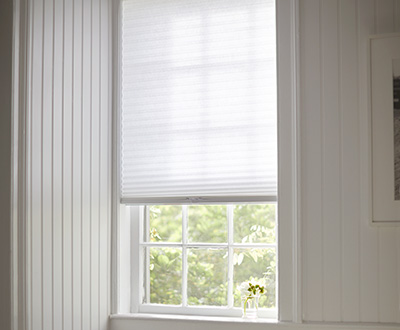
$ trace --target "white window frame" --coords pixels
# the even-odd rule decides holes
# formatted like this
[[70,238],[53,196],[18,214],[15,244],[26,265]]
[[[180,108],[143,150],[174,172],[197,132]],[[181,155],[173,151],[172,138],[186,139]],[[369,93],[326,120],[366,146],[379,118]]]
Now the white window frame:
[[[301,216],[300,202],[301,198],[301,162],[300,125],[299,50],[299,5],[297,0],[276,1],[278,102],[278,209],[279,217],[277,242],[279,264],[277,274],[278,321],[302,323],[303,317],[302,271]],[[110,73],[113,77],[112,88],[113,99],[112,104],[112,143],[113,147],[111,163],[112,169],[112,192],[111,253],[112,257],[111,266],[111,319],[116,323],[129,317],[134,327],[136,320],[132,313],[137,313],[138,309],[130,295],[131,281],[126,279],[126,274],[133,276],[139,276],[134,270],[137,265],[130,263],[130,255],[136,251],[120,249],[125,243],[126,238],[120,237],[121,228],[127,225],[121,215],[127,207],[120,205],[119,182],[120,178],[119,165],[120,130],[119,126],[120,116],[120,70],[112,70],[120,67],[121,45],[120,0],[112,0],[112,27],[110,31],[112,48],[112,62],[110,66]],[[167,319],[169,323],[182,319],[172,316]],[[210,329],[219,328],[219,323],[209,323]],[[148,321],[149,326],[154,323]],[[153,319],[158,318],[155,314]]]
[[[131,226],[131,237],[137,240],[131,239],[131,251],[138,251],[131,254],[131,264],[138,274],[132,274],[131,307],[131,312],[138,313],[170,314],[189,315],[241,317],[243,310],[239,307],[234,307],[233,294],[234,290],[233,273],[234,268],[233,259],[233,248],[270,248],[275,249],[277,260],[277,270],[278,268],[278,250],[277,243],[234,243],[234,225],[233,221],[234,209],[234,204],[226,204],[228,225],[227,229],[227,243],[189,243],[187,240],[188,216],[188,205],[182,205],[182,242],[167,242],[163,243],[157,242],[149,242],[149,208],[145,206],[130,206],[126,216],[128,216]],[[194,248],[192,247],[207,248],[228,248],[228,306],[189,306],[187,303],[187,248]],[[174,305],[150,304],[149,301],[142,303],[144,299],[149,297],[150,289],[149,282],[145,283],[144,275],[144,268],[147,272],[147,278],[150,278],[149,258],[148,260],[149,253],[143,253],[143,247],[147,249],[151,247],[177,247],[182,248],[182,305]],[[270,309],[264,308],[260,308],[258,312],[259,317],[277,319],[277,308]],[[277,210],[275,216],[275,231],[277,235]],[[276,204],[269,201],[268,204]],[[277,289],[275,295],[277,301]]]

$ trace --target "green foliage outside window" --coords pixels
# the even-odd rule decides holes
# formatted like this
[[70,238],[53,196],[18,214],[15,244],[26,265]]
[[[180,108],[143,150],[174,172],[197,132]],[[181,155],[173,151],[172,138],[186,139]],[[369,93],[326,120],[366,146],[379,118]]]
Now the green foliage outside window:
[[[217,249],[203,248],[190,248],[187,253],[188,261],[188,305],[194,305],[227,306],[227,288],[228,252],[226,248]],[[272,248],[234,248],[234,306],[241,307],[241,301],[240,293],[236,288],[241,282],[252,280],[265,282],[266,293],[260,297],[259,308],[275,308],[276,250]],[[182,283],[182,252],[180,248],[156,248],[150,247],[150,303],[180,305],[182,297],[181,287]],[[275,243],[275,220],[276,204],[254,205],[234,205],[234,243]],[[223,205],[208,205],[204,206],[188,206],[188,241],[194,243],[198,242],[207,243],[220,243],[227,242],[227,207]],[[182,242],[182,206],[150,206],[150,242]]]
[[150,282],[151,292],[150,299],[151,303],[177,305],[181,304],[182,294],[181,290],[182,280],[181,269],[182,265],[181,254],[181,249],[175,248],[150,248]]

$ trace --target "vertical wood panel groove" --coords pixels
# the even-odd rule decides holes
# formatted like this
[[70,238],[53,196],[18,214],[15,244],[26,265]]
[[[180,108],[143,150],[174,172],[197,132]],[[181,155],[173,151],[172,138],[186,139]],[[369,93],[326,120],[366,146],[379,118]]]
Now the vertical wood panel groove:
[[[342,39],[340,25],[341,27],[341,0],[338,0],[337,11],[337,29],[338,47],[337,51],[338,63],[338,113],[340,129],[339,140],[339,174],[340,178],[339,183],[340,201],[340,210],[339,233],[340,237],[339,242],[339,253],[340,261],[339,266],[340,268],[339,273],[341,277],[339,282],[342,289],[343,285],[343,220],[344,219],[343,212],[343,145],[342,141],[343,133],[343,124],[342,126],[343,113],[342,115],[343,109],[341,87],[342,76],[341,72],[342,68],[341,47]],[[340,321],[343,321],[343,299],[342,290],[340,290],[339,297],[339,309]]]
[[300,50],[300,74],[302,87],[301,92],[301,104],[304,114],[301,119],[304,134],[302,144],[302,149],[305,155],[302,159],[302,174],[304,178],[302,188],[302,192],[304,207],[302,207],[303,231],[306,237],[304,241],[304,257],[305,265],[304,269],[306,276],[303,276],[305,297],[304,319],[312,321],[323,321],[323,276],[322,217],[323,211],[322,181],[321,126],[322,122],[321,113],[321,76],[320,67],[321,51],[319,43],[321,39],[320,32],[320,0],[305,0],[301,2],[300,12],[304,19],[300,19],[301,42],[303,46]]
[[[359,59],[359,12],[358,10],[359,0],[355,0],[355,10],[356,14],[355,35],[356,42],[355,43],[356,54],[356,58]],[[357,224],[358,224],[358,231],[357,229],[358,235],[358,272],[361,278],[361,233],[360,222],[361,216]],[[359,76],[360,78],[359,66],[356,66],[357,92],[357,100],[356,98],[358,113],[360,108],[360,81]],[[358,289],[358,307],[359,305],[357,320],[358,318],[358,322],[361,322],[361,280],[357,281]],[[361,171],[359,171],[359,186],[361,189],[361,182],[362,180],[361,175]],[[358,207],[360,210],[360,216],[361,214],[361,199],[360,197]],[[358,155],[358,164],[361,164],[360,152]],[[361,148],[361,144],[359,140],[358,141],[358,145],[359,151]],[[357,138],[360,139],[360,133]]]
[[65,268],[64,242],[65,236],[64,229],[66,220],[64,214],[64,191],[65,187],[64,183],[65,177],[65,167],[64,165],[65,159],[64,155],[65,151],[64,129],[65,121],[65,59],[65,24],[65,0],[62,0],[63,15],[62,24],[62,84],[61,82],[62,96],[61,98],[62,106],[61,112],[62,110],[61,141],[61,205],[61,260],[61,280],[62,284],[61,293],[61,323],[62,325],[61,330],[65,330],[65,274],[64,276]]
[[[381,322],[381,308],[380,310],[381,302],[381,298],[380,294],[379,294],[381,290],[380,285],[380,240],[381,230],[379,227],[377,230],[377,262],[376,264],[378,268],[377,277],[378,298],[378,322]],[[374,0],[374,32],[375,34],[379,33],[378,22],[378,4],[377,0]]]
[[[359,271],[360,277],[359,284],[359,291],[360,293],[358,298],[359,300],[359,319],[361,323],[363,321],[362,308],[362,294],[361,287],[363,283],[362,268],[362,254],[361,252],[363,244],[362,243],[362,230],[361,225],[363,210],[363,200],[362,195],[359,201],[360,216],[359,223]],[[361,30],[360,23],[361,21],[360,4],[358,0],[356,0],[356,6],[357,32],[356,36],[357,40],[357,44],[356,48],[357,52],[357,59],[361,60],[360,59],[360,38]],[[359,106],[359,114],[360,128],[362,125],[362,114],[363,116],[361,97],[361,78],[360,65],[357,66],[358,92],[358,97],[357,101]],[[364,190],[363,179],[363,172],[362,167],[359,174],[360,180],[359,190],[362,191]],[[360,150],[363,150],[362,129],[360,129],[359,140]],[[362,158],[360,154],[360,166],[362,163]]]
[[[108,108],[112,109],[112,79],[111,68],[112,50],[111,52],[112,46],[112,21],[110,18],[113,14],[112,6],[111,1],[108,1],[107,4],[108,13],[107,18],[107,38],[108,54],[107,58],[108,62],[107,67],[107,80],[108,102],[107,104]],[[107,300],[106,309],[107,315],[110,311],[111,302],[110,291],[110,286],[111,262],[110,258],[111,254],[111,245],[109,244],[107,245],[106,268],[108,269],[106,277],[107,292],[106,294]],[[112,159],[112,149],[111,142],[112,140],[111,125],[107,125],[107,138],[108,143],[107,154],[107,160],[106,173],[110,173],[112,169],[111,163]],[[111,201],[112,197],[111,193],[112,189],[111,179],[111,175],[109,175],[107,181],[107,215],[111,216]],[[107,231],[105,232],[111,233],[111,222],[109,218],[106,218]],[[112,124],[112,112],[108,110],[108,122]]]
[[[77,0],[72,0],[72,50],[71,54],[72,64],[72,71],[71,90],[72,94],[71,113],[72,118],[71,125],[71,250],[71,299],[71,310],[72,320],[75,320],[77,316],[75,313],[74,304],[75,299],[76,299],[74,291],[75,285],[74,270],[75,272],[75,256],[74,252],[75,226],[74,227],[75,221],[74,216],[76,207],[73,196],[74,196],[75,181],[74,174],[74,154],[75,156],[74,147],[75,143],[74,139],[75,123],[75,101],[74,103],[75,95],[75,30],[75,1]],[[72,322],[72,330],[76,329],[75,328],[75,322]]]
[[361,166],[363,178],[361,188],[361,205],[363,217],[360,219],[361,237],[361,269],[360,280],[362,289],[360,292],[362,305],[360,309],[362,322],[377,322],[379,318],[378,313],[379,306],[378,303],[379,298],[378,277],[378,239],[379,231],[375,228],[370,227],[368,222],[371,216],[370,209],[370,197],[369,193],[371,188],[370,175],[371,166],[370,162],[371,158],[370,145],[370,130],[371,122],[370,118],[369,99],[368,71],[366,69],[368,66],[368,35],[376,33],[376,2],[372,0],[359,2],[358,10],[360,19],[359,30],[359,72],[360,96],[359,101],[361,105],[360,110],[360,118],[362,129],[360,136],[362,162]]
[[[93,145],[92,137],[93,129],[92,125],[93,121],[93,92],[92,88],[93,84],[93,69],[92,71],[93,63],[92,51],[93,45],[93,0],[90,0],[90,27],[91,25],[90,34],[90,76],[89,74],[90,80],[90,148],[90,166],[89,164],[90,172],[89,178],[90,182],[90,193],[89,202],[90,206],[89,210],[90,214],[89,239],[89,252],[90,260],[92,257],[92,225],[93,227],[92,210],[93,206],[92,195],[93,186],[92,185],[92,173],[93,169],[92,164],[93,164],[92,159],[92,143]],[[89,289],[89,302],[90,300],[89,309],[89,315],[92,315],[92,286],[90,282]],[[92,279],[92,261],[89,264],[89,278]],[[92,316],[89,319],[89,326],[92,330]]]
[[80,136],[81,140],[80,155],[80,199],[81,197],[80,206],[80,260],[80,322],[81,330],[84,330],[84,293],[83,295],[84,289],[83,258],[83,235],[84,231],[83,224],[83,200],[84,196],[83,191],[83,181],[84,177],[83,162],[83,154],[84,143],[83,139],[84,133],[83,127],[84,123],[84,105],[83,101],[84,97],[83,89],[84,83],[83,75],[84,71],[84,32],[84,4],[85,0],[81,0],[81,42],[80,75],[81,83],[80,87],[81,91],[80,106]]
[[[321,213],[320,217],[321,221],[321,230],[320,237],[323,238],[324,236],[324,193],[323,195],[324,187],[324,170],[325,166],[324,155],[324,137],[322,129],[324,126],[324,111],[323,102],[324,98],[323,89],[324,91],[323,80],[324,74],[323,70],[322,47],[322,34],[321,36],[322,25],[321,21],[322,15],[322,6],[323,2],[320,1],[318,10],[319,16],[318,26],[319,28],[319,50],[319,68],[320,76],[319,78],[321,83],[320,94],[320,132],[319,132],[321,144],[320,146],[321,168]],[[322,284],[321,297],[322,313],[321,317],[324,321],[325,309],[324,298],[325,294],[324,277],[325,279],[324,262],[324,256],[325,250],[322,238],[321,240],[321,248],[322,252],[321,255],[321,264]]]
[[54,266],[55,262],[54,255],[54,238],[55,234],[54,227],[55,216],[54,205],[54,113],[55,109],[54,84],[54,74],[55,70],[54,68],[55,38],[55,0],[53,0],[52,25],[52,79],[51,77],[52,85],[52,92],[51,96],[52,108],[52,114],[51,118],[52,122],[51,139],[51,157],[52,161],[51,168],[51,227],[51,241],[52,271],[52,275],[51,310],[51,319],[52,329],[55,329],[54,316],[54,305],[55,301],[54,296],[55,287],[54,280]]
[[[71,105],[71,118],[72,116],[71,125],[71,250],[71,296],[71,318],[74,319],[75,317],[75,313],[73,305],[74,303],[74,283],[75,285],[74,276],[74,255],[73,251],[74,233],[74,222],[73,218],[74,214],[74,201],[73,197],[74,187],[74,172],[73,168],[74,162],[74,125],[75,103],[72,101]],[[71,89],[72,97],[73,101],[74,99],[75,64],[75,26],[75,0],[72,0],[72,43],[71,47],[72,51],[71,53],[72,69]],[[74,321],[71,325],[72,330],[74,330]]]
[[[356,4],[354,0],[342,1],[340,31],[342,32],[340,45],[341,49],[339,56],[341,63],[340,73],[341,77],[341,122],[342,130],[341,134],[342,138],[346,143],[342,145],[342,172],[341,177],[343,186],[346,188],[342,190],[342,203],[343,207],[342,230],[341,252],[342,262],[342,286],[341,290],[343,298],[342,301],[342,321],[351,322],[355,322],[359,321],[356,315],[359,309],[358,300],[357,280],[359,276],[357,264],[358,245],[359,201],[359,180],[358,182],[359,171],[354,170],[360,166],[359,159],[359,120],[357,98],[357,66],[354,65],[357,61],[356,41],[357,37],[356,24]],[[345,31],[342,27],[346,27]]]
[[30,329],[33,329],[33,294],[32,290],[33,286],[33,244],[32,240],[33,236],[33,224],[32,226],[33,218],[33,211],[32,207],[33,203],[33,187],[32,189],[33,181],[32,179],[33,175],[33,165],[32,153],[33,145],[32,139],[33,123],[32,117],[33,117],[33,76],[33,68],[34,44],[35,46],[34,39],[34,22],[33,7],[36,1],[32,0],[30,8],[31,25],[30,56],[31,56],[30,63],[30,84],[29,88],[30,92],[30,108],[29,123],[30,127],[29,138],[29,162],[30,160],[29,170],[30,174],[29,179],[29,194],[28,198],[29,202],[29,208],[30,212],[29,216],[30,230],[29,234],[30,240],[30,251],[28,252],[30,256],[30,290],[27,291],[30,293]]
[[[102,45],[101,40],[102,42],[101,34],[102,36],[101,29],[102,25],[101,18],[102,10],[101,12],[102,5],[101,0],[99,0],[99,27],[98,25],[99,33],[99,68],[98,66],[99,74],[99,91],[98,89],[99,97],[99,134],[98,138],[100,143],[99,144],[99,155],[98,159],[99,167],[98,180],[99,184],[98,197],[99,202],[98,205],[99,225],[98,242],[98,252],[99,250],[98,257],[98,287],[99,297],[100,299],[101,275],[100,277],[101,269],[101,265],[100,261],[101,259],[100,255],[101,247],[101,221],[102,217],[101,210],[101,192],[100,194],[102,188],[101,171],[102,166],[101,159],[102,148],[101,147],[102,117],[102,101],[101,97],[102,75],[102,67],[101,55]],[[101,321],[100,323],[101,307],[100,300],[99,298],[97,303],[98,313],[98,323],[100,327]]]
[[43,13],[42,14],[42,52],[41,75],[41,121],[40,142],[41,150],[40,148],[41,162],[40,168],[41,174],[40,193],[41,197],[40,206],[41,235],[41,297],[40,295],[41,303],[41,324],[42,330],[44,325],[44,293],[43,286],[44,282],[43,275],[44,271],[43,252],[44,245],[43,234],[43,201],[43,163],[44,159],[43,146],[43,118],[44,96],[44,47],[45,39],[44,41],[45,33],[45,0],[42,0]]
[[322,2],[321,25],[321,73],[322,105],[321,114],[323,124],[322,128],[323,140],[323,162],[322,166],[323,176],[323,239],[322,243],[323,249],[323,282],[324,294],[323,298],[324,310],[323,321],[334,321],[340,318],[340,300],[341,260],[339,244],[341,240],[340,234],[341,218],[342,214],[341,209],[340,187],[341,183],[340,142],[341,127],[340,123],[339,84],[339,63],[338,52],[340,48],[338,33],[338,0]]

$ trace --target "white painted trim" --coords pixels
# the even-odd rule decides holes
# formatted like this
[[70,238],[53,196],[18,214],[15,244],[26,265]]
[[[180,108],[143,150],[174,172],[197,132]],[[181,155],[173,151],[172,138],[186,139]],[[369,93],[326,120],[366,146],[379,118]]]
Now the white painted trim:
[[27,99],[26,100],[27,82],[27,49],[29,25],[30,20],[28,16],[28,5],[26,0],[14,0],[13,17],[13,72],[12,81],[13,85],[12,106],[12,129],[11,186],[11,272],[11,310],[12,314],[11,319],[12,330],[22,330],[26,329],[26,315],[27,311],[26,290],[26,211],[25,205],[26,201],[25,187],[26,185],[26,168],[25,164],[26,154],[25,132]]
[[227,230],[228,238],[228,271],[227,275],[228,285],[228,295],[227,304],[228,308],[232,308],[234,305],[233,289],[234,283],[234,254],[233,246],[234,242],[234,209],[232,205],[228,205],[227,208],[228,232]]
[[[163,314],[161,313],[180,315],[221,316],[238,317],[242,315],[241,308],[235,307],[233,303],[233,248],[247,248],[274,249],[276,254],[277,248],[277,243],[234,243],[233,230],[234,223],[233,217],[234,209],[232,204],[226,205],[226,216],[229,229],[228,232],[228,241],[224,243],[189,243],[187,234],[188,208],[186,205],[182,206],[182,234],[183,232],[182,242],[150,242],[149,239],[149,207],[142,206],[140,207],[135,206],[131,207],[132,239],[131,238],[132,285],[131,294],[132,304],[131,313],[146,313]],[[187,274],[188,270],[187,259],[187,248],[207,248],[228,250],[229,259],[228,264],[228,306],[189,306],[187,298]],[[149,255],[149,249],[152,247],[158,248],[165,247],[174,247],[182,249],[182,305],[167,305],[150,303],[150,282],[145,280],[150,278]],[[259,315],[262,317],[277,319],[277,308],[259,308]],[[145,287],[145,303],[142,303],[143,298],[140,294],[142,287]],[[124,287],[120,287],[120,301],[126,290]],[[120,250],[120,262],[125,262],[122,258],[124,253]],[[121,271],[126,271],[129,267],[120,266]],[[125,313],[121,304],[119,314]],[[121,223],[125,222],[122,218],[122,211],[121,214]],[[121,236],[124,230],[121,225]],[[145,259],[146,265],[143,264],[142,259]],[[143,227],[147,228],[143,233]],[[123,273],[119,276],[123,279]],[[142,270],[138,274],[137,270]]]
[[292,97],[293,135],[293,151],[293,185],[295,189],[293,191],[293,268],[293,322],[301,323],[303,319],[302,312],[302,250],[301,227],[301,152],[300,148],[301,142],[300,117],[300,63],[299,34],[300,26],[299,1],[293,0],[291,2],[292,26],[291,33],[292,55],[291,53],[293,71],[292,69],[292,89],[293,93]]
[[374,34],[369,36],[370,41],[372,39],[392,38],[393,37],[400,37],[400,33],[386,33],[382,34]]
[[369,158],[370,162],[368,170],[368,179],[369,199],[370,203],[369,210],[369,224],[373,227],[400,227],[400,220],[390,221],[386,221],[374,220],[373,201],[373,151],[372,147],[373,145],[372,112],[372,95],[371,60],[371,53],[372,41],[378,39],[383,39],[387,38],[400,37],[400,33],[385,33],[383,34],[376,34],[370,35],[368,41],[367,61],[368,69],[367,67],[368,87],[368,137],[368,146]]
[[137,271],[140,267],[144,260],[144,255],[145,254],[141,253],[139,244],[142,240],[141,236],[142,236],[143,231],[144,207],[130,207],[131,235],[130,245],[131,247],[131,265],[130,269],[131,273],[131,313],[137,313],[139,310],[139,304],[141,303],[143,294],[141,288],[143,285],[143,273]]
[[278,330],[291,330],[295,329],[304,330],[318,330],[322,329],[333,330],[390,330],[399,330],[398,324],[362,323],[317,322],[305,322],[300,324],[289,322],[282,322],[275,320],[261,318],[254,320],[249,320],[240,318],[226,317],[208,317],[185,315],[176,315],[154,314],[139,313],[137,314],[119,314],[110,316],[112,330],[129,329],[140,321],[147,321],[148,326],[160,324],[155,322],[163,321],[164,327],[182,329],[181,325],[185,322],[201,324],[207,327],[208,330],[221,329],[226,325],[226,329],[243,329],[243,326],[248,326],[252,323],[252,329],[256,329],[257,324],[259,324],[259,329]]
[[134,205],[193,205],[191,204],[200,205],[239,203],[252,204],[273,203],[277,201],[277,196],[214,196],[199,196],[197,197],[160,197],[156,198],[154,197],[148,198],[144,197],[132,198],[121,198],[121,204]]
[[277,323],[276,319],[267,318],[249,319],[244,319],[240,317],[232,317],[210,316],[190,315],[168,314],[142,313],[138,313],[134,314],[114,314],[110,316],[110,320],[140,320],[138,319],[147,320],[152,320],[177,321],[205,322],[223,322],[230,323],[234,322],[243,323],[252,323],[271,324],[275,324]]
[[[188,306],[190,305],[182,306],[183,305],[176,306],[170,305],[148,304],[142,304],[139,309],[139,313],[146,313],[158,315],[164,315],[184,316],[189,315],[207,319],[207,317],[213,316],[224,317],[241,318],[242,314],[242,308],[238,307],[233,307],[229,308],[224,306]],[[258,311],[258,316],[263,319],[276,320],[277,314],[277,309],[273,309],[259,308]]]
[[371,62],[370,58],[371,58],[370,54],[371,48],[371,39],[369,39],[367,46],[367,79],[368,107],[367,122],[368,120],[367,144],[367,148],[366,152],[368,153],[368,169],[367,171],[368,175],[367,179],[368,197],[368,203],[369,201],[368,210],[368,220],[370,225],[373,225],[373,209],[372,204],[373,200],[372,185],[372,160],[373,162],[372,155],[372,121],[371,90]]
[[[276,1],[277,7],[277,48],[278,108],[278,150],[279,158],[278,201],[279,216],[278,227],[278,292],[279,320],[292,321],[298,323],[302,323],[302,292],[301,259],[302,252],[301,233],[301,175],[300,160],[301,152],[300,148],[301,142],[300,122],[299,75],[299,1],[291,0],[286,2]],[[282,86],[291,86],[286,89],[282,92]],[[284,229],[282,220],[286,221]],[[290,240],[290,249],[287,245]],[[284,134],[289,130],[290,134]]]
[[121,52],[120,53],[121,43],[121,36],[120,19],[121,11],[120,0],[113,0],[111,14],[112,30],[111,34],[112,42],[112,104],[112,144],[111,148],[112,152],[112,194],[111,199],[112,203],[111,222],[111,313],[115,313],[119,311],[119,294],[120,290],[119,285],[119,235],[120,231],[119,227],[120,191],[120,124],[120,81],[121,77],[120,70],[115,70],[115,68],[120,68]]
[[[188,256],[187,251],[188,251],[187,247],[188,239],[188,206],[182,206],[182,253],[181,257],[182,271],[182,286],[181,290],[182,298],[182,303],[185,308],[188,304],[188,296],[187,292],[188,288],[188,264],[187,260]],[[148,274],[148,279],[150,279],[150,274]],[[149,222],[150,221],[148,216],[147,218]],[[150,294],[147,296],[150,298]],[[149,300],[146,302],[150,302],[150,299]]]
[[[290,143],[292,148],[289,152],[295,163],[287,166],[293,177],[292,188],[292,201],[291,205],[284,205],[290,208],[293,215],[291,222],[293,229],[291,237],[286,237],[292,240],[292,264],[283,266],[284,270],[283,273],[287,273],[286,277],[290,277],[293,286],[292,299],[293,319],[297,322],[302,322],[302,310],[301,306],[302,300],[301,291],[301,264],[300,199],[300,126],[298,110],[299,101],[297,89],[299,84],[298,71],[298,18],[299,14],[298,1],[294,0],[290,0],[290,12],[285,14],[284,21],[291,22],[290,34],[292,39],[287,43],[287,49],[290,53],[290,65],[296,70],[292,70],[291,82],[293,92],[290,96],[292,105],[291,112],[291,128],[294,132]],[[200,200],[189,200],[184,203],[180,200],[172,199],[166,202],[165,199],[150,202],[147,200],[128,200],[116,198],[120,194],[119,185],[114,184],[118,181],[119,164],[117,154],[119,151],[119,142],[118,138],[120,129],[118,122],[120,112],[117,87],[120,83],[120,72],[119,71],[113,75],[113,97],[115,98],[113,102],[114,107],[113,116],[113,147],[118,150],[113,152],[113,176],[114,180],[113,189],[113,201],[114,209],[118,209],[118,202],[134,205],[154,204],[210,204],[210,201]],[[119,254],[117,250],[115,252],[118,228],[116,223],[118,223],[118,215],[113,213],[113,230],[112,256],[113,260],[112,265],[113,282],[112,293],[112,310],[115,314],[118,310],[118,294],[119,290],[118,285],[115,281],[118,277],[118,266],[116,263],[119,258]],[[113,47],[113,67],[119,66],[120,52],[120,21],[119,12],[115,9],[118,5],[120,0],[113,0],[114,7],[113,18],[113,38],[114,42]],[[278,263],[279,267],[277,275],[277,284],[280,278],[279,271],[282,265],[278,256]],[[277,302],[279,306],[279,285],[277,285]],[[219,201],[224,203],[233,201],[229,200]],[[265,196],[259,197],[265,202]],[[255,197],[251,197],[253,203]],[[277,201],[274,197],[273,201]]]
[[19,142],[19,110],[19,90],[18,86],[20,81],[19,77],[20,31],[20,0],[14,0],[13,17],[13,45],[12,82],[13,88],[12,103],[11,126],[12,124],[11,163],[11,228],[10,226],[11,248],[12,253],[11,258],[11,269],[10,273],[11,291],[11,327],[13,330],[17,330],[19,326],[18,312],[19,308],[19,260],[18,255],[19,251],[18,242],[18,194],[19,190],[18,183],[18,154],[19,150],[18,146]]
[[18,98],[19,73],[20,31],[19,26],[20,4],[20,0],[15,0],[14,3],[13,26],[13,55],[12,82],[13,86],[12,105],[12,133],[11,178],[11,249],[12,253],[11,260],[11,312],[12,310],[11,326],[13,330],[18,330],[18,313],[19,295],[18,256],[18,173],[18,149],[19,134],[18,125],[19,117],[18,113],[19,97]]
[[133,304],[132,298],[138,294],[133,291],[136,287],[131,285],[137,282],[133,282],[133,276],[138,276],[137,272],[133,272],[132,269],[137,269],[132,257],[132,254],[137,253],[135,245],[131,243],[136,239],[133,228],[131,227],[139,225],[137,221],[133,221],[135,214],[132,215],[131,208],[127,207],[124,205],[120,205],[119,238],[118,246],[119,246],[119,286],[119,302],[118,304],[120,313],[138,312],[131,309]]
[[231,243],[228,239],[228,243],[205,243],[201,242],[197,243],[187,243],[186,241],[181,243],[177,242],[146,242],[140,243],[141,246],[158,247],[181,247],[185,246],[189,248],[206,248],[219,249],[217,248],[225,249],[229,247],[236,248],[255,248],[264,249],[271,248],[276,249],[276,243]]

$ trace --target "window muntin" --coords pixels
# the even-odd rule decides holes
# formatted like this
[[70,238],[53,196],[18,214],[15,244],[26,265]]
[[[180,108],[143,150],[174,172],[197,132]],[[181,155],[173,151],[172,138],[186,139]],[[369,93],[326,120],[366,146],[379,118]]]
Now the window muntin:
[[[139,249],[142,254],[141,270],[142,274],[141,293],[139,311],[144,312],[241,316],[241,304],[240,295],[236,288],[243,281],[264,278],[268,293],[260,299],[260,316],[276,317],[276,203],[271,204],[199,205],[169,206],[169,205],[141,207],[142,221]],[[195,219],[190,230],[191,214]],[[177,211],[180,207],[180,217]],[[171,219],[170,223],[165,219]]]

